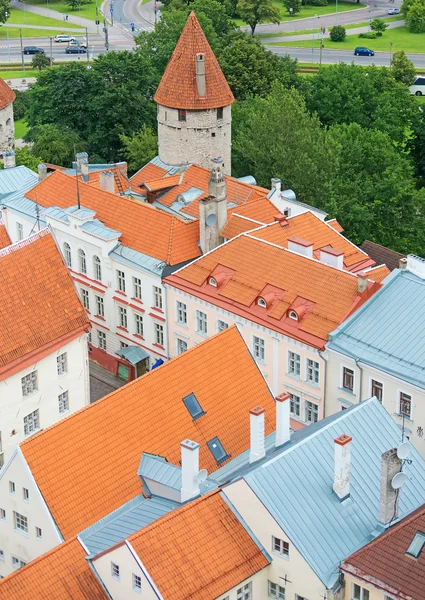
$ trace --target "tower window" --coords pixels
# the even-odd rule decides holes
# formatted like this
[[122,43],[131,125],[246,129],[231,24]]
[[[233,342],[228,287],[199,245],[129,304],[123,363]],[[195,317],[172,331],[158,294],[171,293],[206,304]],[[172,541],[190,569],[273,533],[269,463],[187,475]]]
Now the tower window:
[[211,134],[211,138],[212,136],[214,138],[216,135],[215,131],[214,133],[213,131]]
[[185,122],[186,120],[186,110],[182,109],[179,109],[178,112],[178,120],[181,122]]
[[221,107],[217,109],[217,119],[223,119],[223,107]]

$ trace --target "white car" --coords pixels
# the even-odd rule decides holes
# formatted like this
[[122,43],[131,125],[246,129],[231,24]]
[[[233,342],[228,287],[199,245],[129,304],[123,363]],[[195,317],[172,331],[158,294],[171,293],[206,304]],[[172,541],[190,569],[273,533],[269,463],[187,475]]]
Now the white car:
[[400,12],[401,11],[397,8],[391,8],[387,10],[389,16],[390,15],[398,15]]
[[59,34],[55,36],[54,41],[58,43],[63,42],[68,42],[75,41],[75,38],[71,36],[68,34]]
[[425,76],[418,76],[413,84],[409,88],[410,94],[412,95],[421,96],[425,96]]

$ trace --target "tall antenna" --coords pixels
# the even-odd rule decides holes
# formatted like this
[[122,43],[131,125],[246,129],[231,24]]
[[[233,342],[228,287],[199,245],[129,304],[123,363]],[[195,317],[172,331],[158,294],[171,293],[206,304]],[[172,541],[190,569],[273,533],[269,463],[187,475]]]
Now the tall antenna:
[[38,231],[40,231],[40,206],[37,202],[35,205],[35,208],[36,220],[30,232],[30,236],[33,233],[37,225],[38,228]]
[[74,146],[75,166],[76,178],[76,182],[77,200],[77,204],[79,210],[81,208],[80,201],[79,185],[78,176],[78,165],[76,152],[75,145]]

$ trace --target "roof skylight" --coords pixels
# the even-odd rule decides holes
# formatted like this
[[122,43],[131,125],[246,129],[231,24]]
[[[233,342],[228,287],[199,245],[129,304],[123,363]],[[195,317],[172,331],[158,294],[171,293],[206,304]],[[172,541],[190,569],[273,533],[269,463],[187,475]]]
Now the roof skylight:
[[415,536],[408,548],[406,553],[416,558],[418,558],[421,553],[422,550],[425,543],[425,534],[420,532],[418,532]]
[[226,452],[223,446],[218,437],[216,437],[206,443],[208,447],[215,459],[218,464],[230,457]]
[[207,413],[203,410],[199,402],[194,393],[190,393],[190,394],[184,397],[183,401],[187,409],[194,420]]

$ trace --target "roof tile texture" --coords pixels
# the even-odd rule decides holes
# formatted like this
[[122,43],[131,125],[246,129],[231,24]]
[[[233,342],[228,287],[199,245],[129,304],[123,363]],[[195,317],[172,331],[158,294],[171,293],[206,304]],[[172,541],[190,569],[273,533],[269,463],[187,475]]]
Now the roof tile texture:
[[0,249],[4,248],[10,245],[11,241],[6,229],[6,227],[0,218]]
[[403,595],[399,597],[414,600],[424,600],[425,591],[425,550],[423,550],[417,559],[405,554],[417,532],[425,532],[425,504],[417,510],[360,550],[344,561],[344,565],[348,564],[358,569],[365,575],[370,575]]
[[[163,456],[176,465],[180,459],[180,442],[188,438],[200,443],[200,467],[212,472],[219,467],[205,443],[218,435],[227,453],[234,457],[249,447],[249,410],[255,404],[261,404],[266,410],[266,434],[272,433],[275,425],[275,412],[274,401],[263,378],[237,329],[232,327],[190,350],[22,443],[21,449],[56,523],[66,540],[141,493],[141,486],[137,472],[142,453],[147,452]],[[194,392],[206,414],[193,421],[181,398]]]
[[108,597],[85,559],[85,552],[78,540],[74,538],[62,544],[0,581],[0,599],[5,600],[20,600],[24,599],[39,600],[107,600]]
[[390,273],[391,272],[389,268],[385,265],[381,265],[376,267],[375,267],[367,271],[366,272],[368,279],[378,282],[382,282]]
[[367,240],[360,246],[363,251],[368,253],[376,262],[378,264],[385,264],[391,271],[399,267],[399,260],[406,256],[402,254],[390,249],[373,242]]
[[132,536],[130,542],[158,588],[164,600],[210,600],[218,597],[268,565],[269,562],[223,499],[220,492],[216,491],[175,511]]
[[[234,97],[211,48],[193,11],[189,17],[162,78],[154,97],[156,103],[167,107],[191,110],[202,110],[227,106],[234,102]],[[197,90],[196,79],[196,66],[195,59],[197,53],[204,53],[205,59],[206,97],[200,97]]]
[[272,202],[265,197],[263,197],[232,209],[232,213],[229,217],[226,225],[222,232],[222,238],[231,239],[244,232],[257,228],[263,224],[272,224],[275,220],[275,216],[279,215],[279,211]]
[[37,350],[65,335],[84,327],[89,327],[89,320],[76,292],[74,285],[51,233],[46,229],[39,233],[0,251],[0,368]]
[[0,78],[0,110],[4,108],[13,103],[16,97],[15,92],[8,86],[4,80]]

